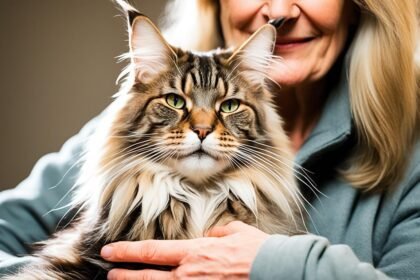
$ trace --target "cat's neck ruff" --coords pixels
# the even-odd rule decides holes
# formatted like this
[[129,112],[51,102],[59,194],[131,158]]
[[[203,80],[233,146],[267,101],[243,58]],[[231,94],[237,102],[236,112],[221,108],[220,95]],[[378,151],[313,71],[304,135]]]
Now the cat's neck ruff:
[[[257,205],[257,201],[261,202],[257,196],[263,194],[272,206],[282,212],[284,216],[293,220],[293,208],[290,203],[298,203],[297,190],[293,183],[282,177],[249,168],[231,172],[202,184],[193,184],[173,169],[163,164],[150,162],[142,167],[141,171],[133,176],[121,174],[116,182],[103,190],[102,196],[107,196],[110,206],[106,230],[111,237],[116,236],[122,231],[122,220],[126,220],[134,210],[140,208],[139,217],[135,217],[133,228],[140,224],[146,228],[157,221],[160,215],[166,210],[171,208],[170,202],[174,199],[188,206],[191,226],[191,236],[198,237],[202,236],[211,225],[211,221],[215,221],[218,207],[227,200],[240,201],[242,205],[251,212],[257,221],[265,220],[258,212],[261,205]],[[99,203],[98,213],[101,208]]]
[[[251,180],[243,176],[235,175],[226,176],[218,180],[209,181],[200,185],[193,184],[169,167],[160,164],[150,163],[143,170],[136,180],[132,180],[132,186],[124,186],[117,188],[114,192],[112,199],[121,201],[122,192],[129,195],[134,192],[128,191],[129,188],[138,188],[135,198],[132,198],[131,204],[126,206],[126,212],[127,214],[141,203],[141,214],[140,218],[146,227],[157,219],[162,212],[169,207],[169,203],[170,199],[175,199],[188,205],[190,209],[191,221],[196,235],[201,236],[206,229],[207,223],[210,219],[218,206],[225,200],[235,198],[241,200],[255,215],[257,211],[256,206],[256,195]],[[110,215],[110,225],[118,222],[123,213],[117,215]]]

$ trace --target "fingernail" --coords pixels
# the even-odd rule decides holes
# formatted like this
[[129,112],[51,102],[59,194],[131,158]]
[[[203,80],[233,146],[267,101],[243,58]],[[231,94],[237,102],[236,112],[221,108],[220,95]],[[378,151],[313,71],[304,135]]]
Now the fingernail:
[[111,245],[107,245],[103,247],[101,251],[101,256],[104,258],[109,258],[111,257],[113,253],[113,249]]
[[115,277],[115,272],[112,270],[108,272],[107,276],[107,280],[111,280],[115,278],[114,275]]

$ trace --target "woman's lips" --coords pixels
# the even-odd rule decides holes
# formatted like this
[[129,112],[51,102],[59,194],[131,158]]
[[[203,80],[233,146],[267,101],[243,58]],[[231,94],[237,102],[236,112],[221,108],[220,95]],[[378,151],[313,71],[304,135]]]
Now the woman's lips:
[[299,47],[307,45],[307,43],[311,42],[316,37],[308,37],[304,38],[278,38],[276,41],[275,47],[277,51],[286,50],[290,50]]

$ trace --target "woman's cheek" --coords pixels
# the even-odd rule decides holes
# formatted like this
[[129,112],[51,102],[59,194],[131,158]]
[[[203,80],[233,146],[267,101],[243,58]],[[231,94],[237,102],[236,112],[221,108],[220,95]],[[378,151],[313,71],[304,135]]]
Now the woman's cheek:
[[243,42],[255,31],[266,21],[258,22],[258,14],[264,5],[264,1],[244,0],[239,1],[237,0],[221,0],[221,21],[223,33],[228,47],[237,46]]
[[310,11],[310,15],[311,19],[317,26],[321,31],[325,33],[334,32],[338,27],[343,20],[343,16],[340,11],[346,12],[343,9],[344,5],[344,1],[349,1],[347,0],[319,0],[315,1],[305,1],[305,10]]

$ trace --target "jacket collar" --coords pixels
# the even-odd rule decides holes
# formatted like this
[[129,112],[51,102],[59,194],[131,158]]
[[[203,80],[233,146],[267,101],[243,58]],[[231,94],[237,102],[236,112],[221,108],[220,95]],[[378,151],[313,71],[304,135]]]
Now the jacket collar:
[[331,89],[325,104],[318,123],[313,130],[302,146],[295,159],[296,164],[305,167],[314,165],[319,160],[324,161],[326,156],[334,156],[332,152],[337,151],[344,145],[348,145],[348,141],[351,137],[353,129],[353,123],[351,114],[348,87],[348,83],[346,67],[347,63],[344,63],[339,75],[338,81]]

